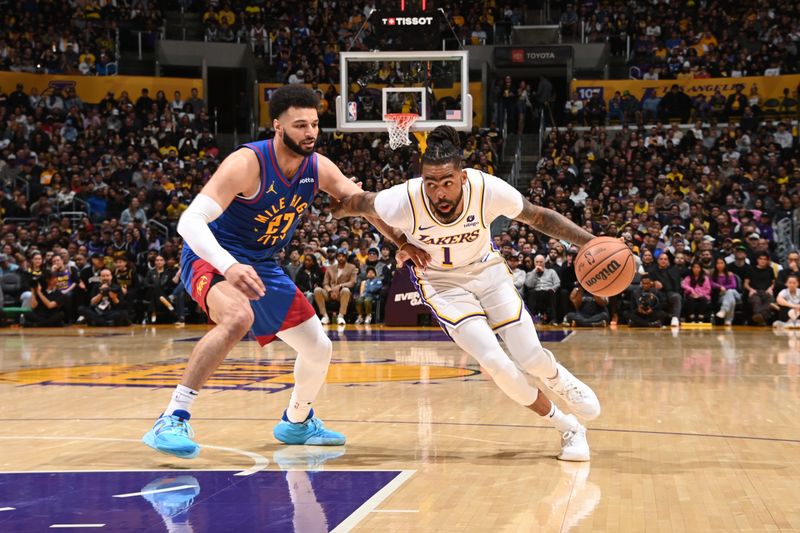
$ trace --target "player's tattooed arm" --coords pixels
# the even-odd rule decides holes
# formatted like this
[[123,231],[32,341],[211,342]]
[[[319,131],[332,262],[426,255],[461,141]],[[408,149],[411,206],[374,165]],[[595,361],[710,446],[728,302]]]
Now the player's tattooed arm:
[[343,198],[337,202],[332,199],[332,214],[339,219],[350,216],[362,216],[374,218],[379,218],[375,209],[374,204],[377,193],[369,192],[361,192],[359,193],[350,195]]
[[369,192],[361,192],[344,197],[339,201],[331,199],[332,214],[339,219],[350,216],[363,216],[385,236],[393,241],[398,250],[396,258],[400,266],[407,260],[411,260],[416,266],[425,269],[432,258],[429,253],[422,250],[409,243],[405,234],[400,230],[387,224],[377,214],[374,204],[377,193]]
[[554,238],[566,241],[581,246],[593,238],[593,235],[556,211],[533,204],[527,200],[523,198],[523,210],[515,219],[531,226],[536,230]]

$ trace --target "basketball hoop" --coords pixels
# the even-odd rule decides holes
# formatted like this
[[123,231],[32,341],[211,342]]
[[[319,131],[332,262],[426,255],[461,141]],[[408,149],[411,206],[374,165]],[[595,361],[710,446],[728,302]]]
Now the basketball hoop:
[[394,113],[384,115],[384,119],[389,133],[389,144],[391,149],[395,150],[402,146],[411,144],[408,134],[411,127],[420,116],[413,113]]

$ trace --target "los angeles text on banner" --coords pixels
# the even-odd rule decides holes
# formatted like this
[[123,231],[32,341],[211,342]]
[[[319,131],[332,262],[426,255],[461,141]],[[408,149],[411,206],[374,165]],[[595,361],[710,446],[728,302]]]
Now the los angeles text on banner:
[[749,95],[751,87],[755,85],[758,91],[762,105],[769,99],[782,99],[784,89],[788,89],[792,97],[800,84],[800,75],[786,75],[782,76],[770,76],[727,78],[715,78],[680,80],[571,80],[571,92],[577,91],[581,98],[588,99],[598,92],[607,103],[613,96],[616,91],[623,92],[627,90],[641,102],[646,95],[654,94],[659,97],[667,93],[675,83],[679,85],[691,98],[703,93],[709,99],[718,89],[725,96],[734,92],[737,86],[742,85],[744,94]]

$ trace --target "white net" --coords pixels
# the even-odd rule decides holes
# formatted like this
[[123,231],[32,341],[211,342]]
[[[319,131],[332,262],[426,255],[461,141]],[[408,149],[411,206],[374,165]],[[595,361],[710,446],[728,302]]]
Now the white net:
[[395,150],[403,146],[411,144],[409,133],[410,128],[419,117],[419,115],[411,113],[396,113],[384,115],[384,119],[387,125],[389,136],[389,144],[391,149]]

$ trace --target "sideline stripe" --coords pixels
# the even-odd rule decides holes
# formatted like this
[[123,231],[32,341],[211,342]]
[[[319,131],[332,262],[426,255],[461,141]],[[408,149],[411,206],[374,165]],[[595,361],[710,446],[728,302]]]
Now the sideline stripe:
[[[225,451],[249,457],[254,463],[251,467],[234,474],[236,476],[244,476],[251,475],[266,468],[269,463],[266,457],[257,453],[230,447],[202,444],[201,447],[205,448]],[[95,441],[120,442],[141,443],[140,439],[113,438],[101,437],[64,436],[0,436],[0,440],[43,440],[66,441]]]
[[102,523],[103,524],[94,523],[92,524],[53,524],[48,527],[51,528],[100,528],[105,527],[106,524]]
[[403,470],[397,476],[357,509],[347,518],[331,531],[331,533],[342,533],[350,531],[355,527],[370,513],[374,511],[376,507],[386,499],[394,492],[414,474],[417,470]]

